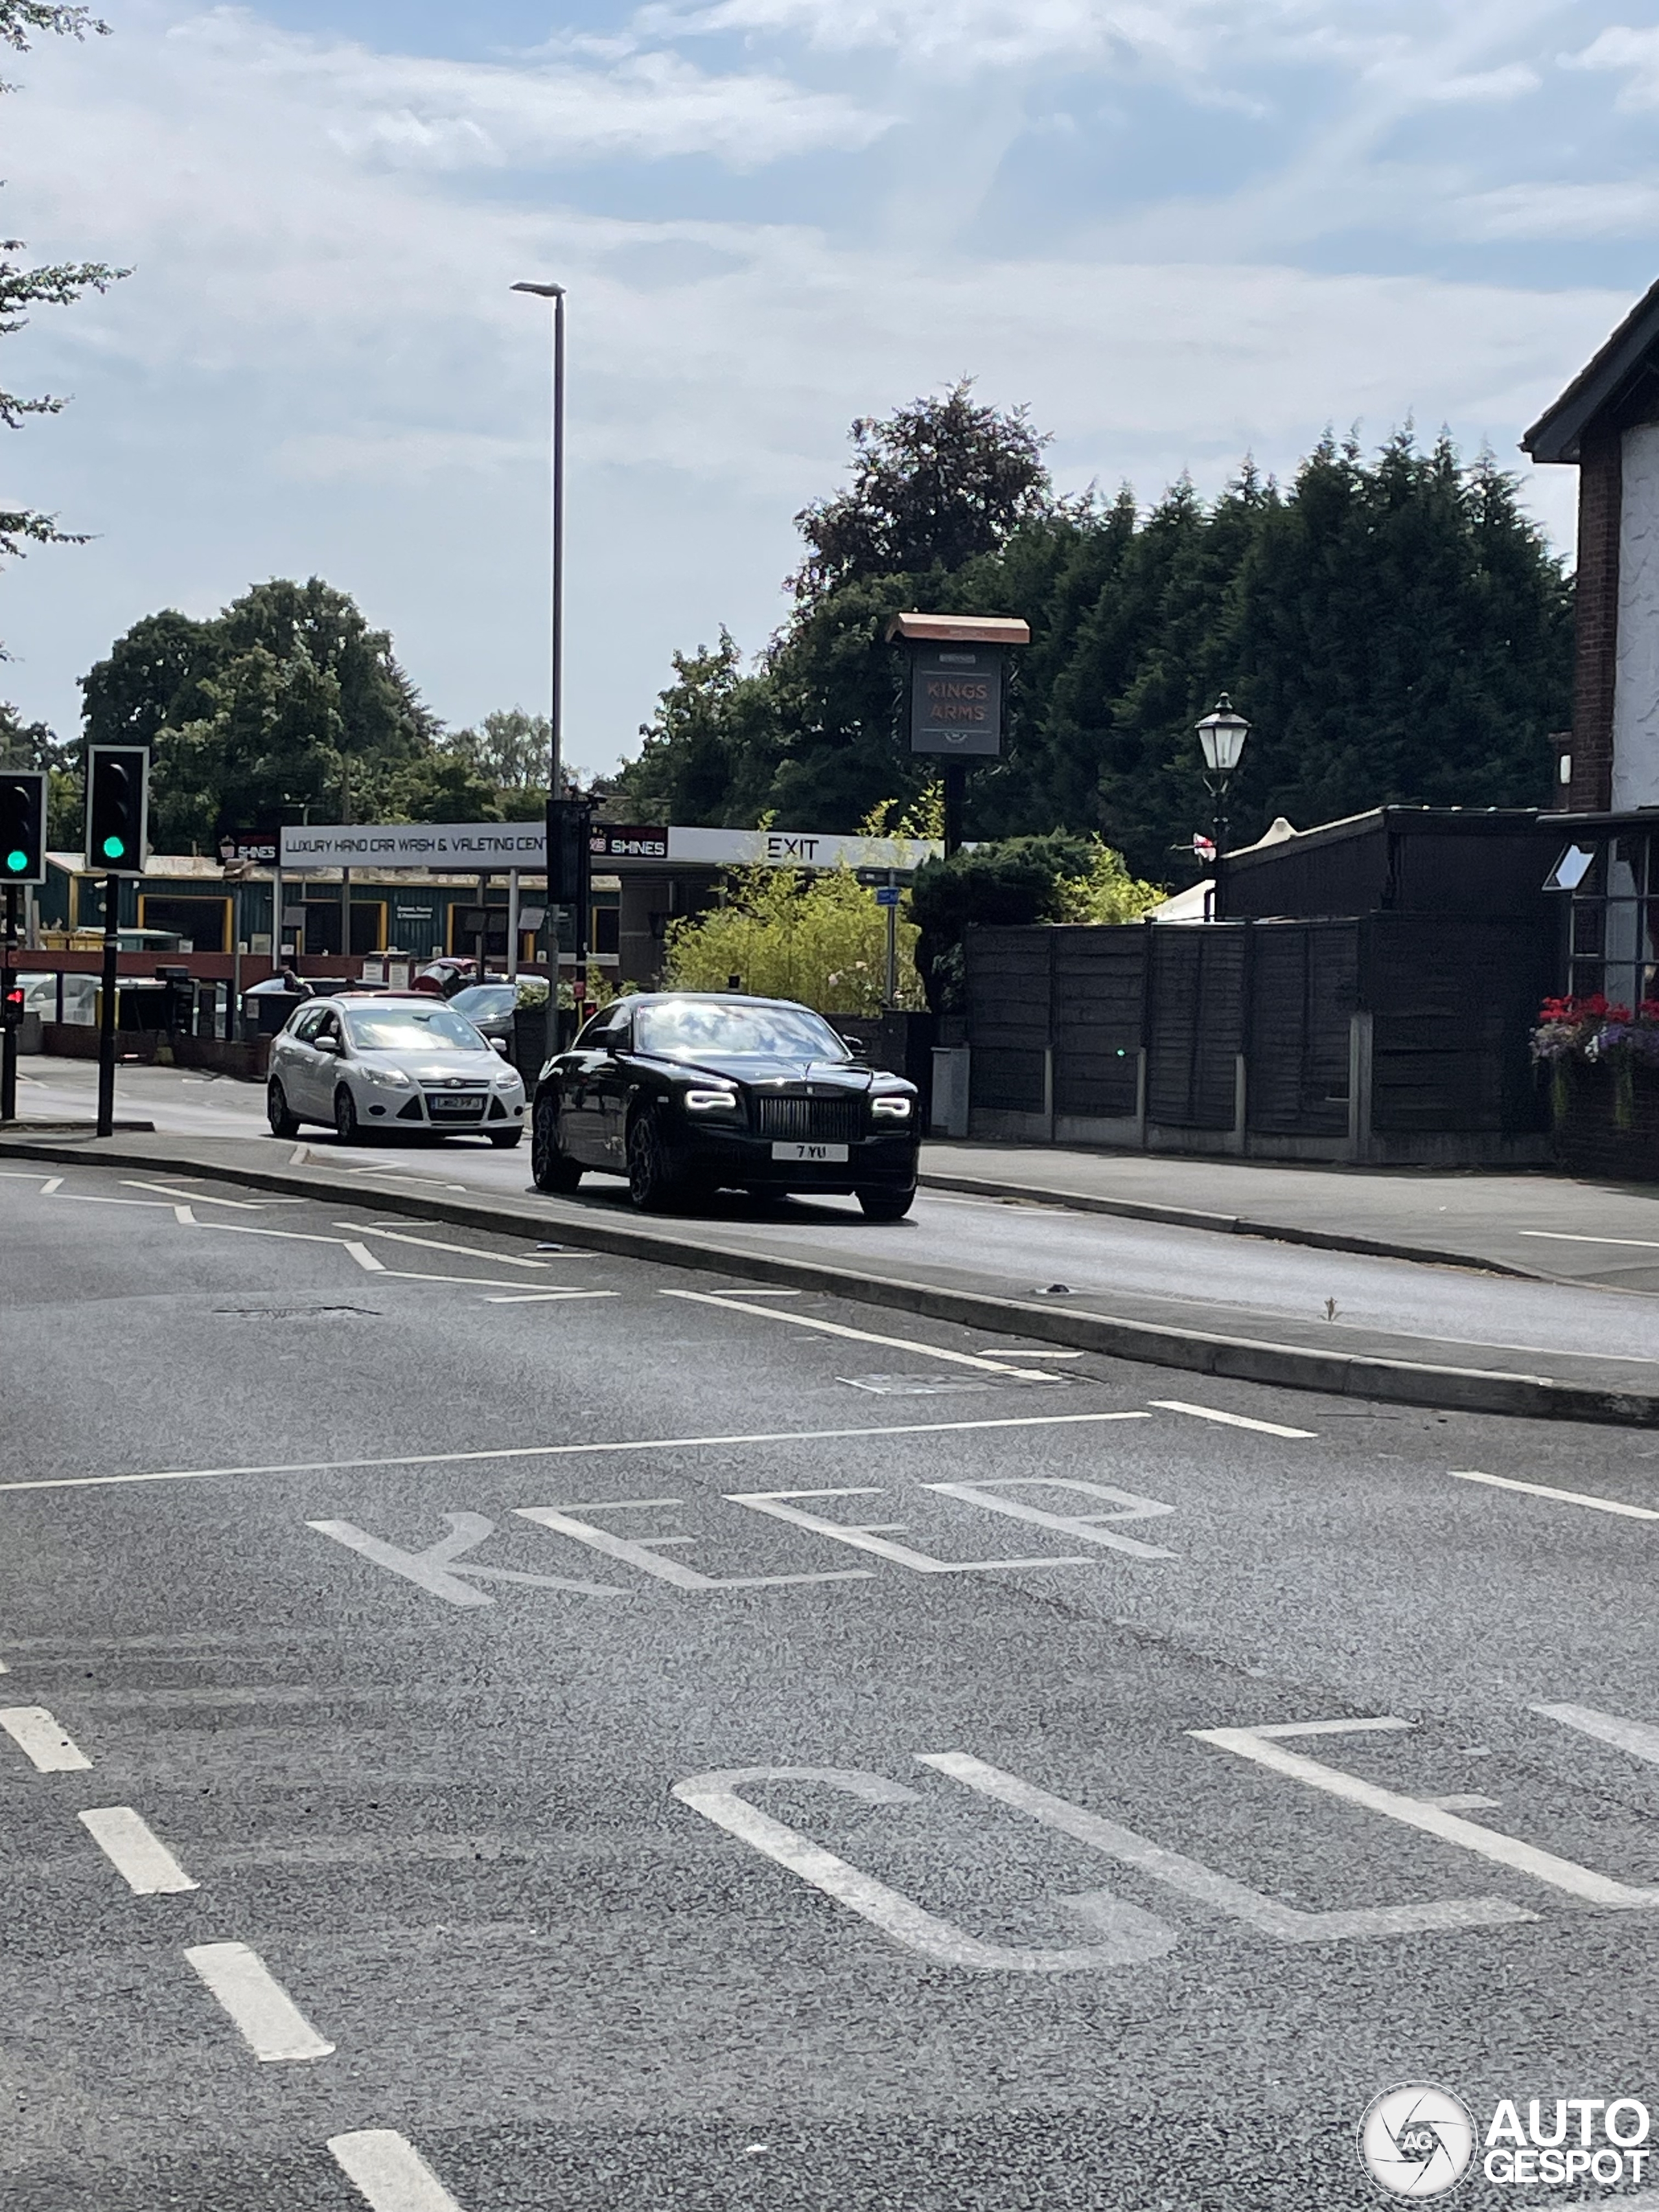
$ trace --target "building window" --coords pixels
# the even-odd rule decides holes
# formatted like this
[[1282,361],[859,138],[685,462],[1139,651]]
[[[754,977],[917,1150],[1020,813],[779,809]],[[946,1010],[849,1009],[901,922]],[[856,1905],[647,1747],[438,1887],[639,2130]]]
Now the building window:
[[1609,1003],[1635,1008],[1642,1000],[1659,998],[1659,834],[1638,829],[1579,847],[1591,855],[1572,890],[1569,927],[1570,988],[1575,996],[1602,995]]
[[[337,956],[341,951],[340,905],[338,893],[307,898],[304,908],[304,951],[308,955]],[[361,901],[354,898],[350,910],[350,951],[353,956],[368,955],[386,950],[386,903],[382,901]]]
[[198,952],[222,953],[227,951],[229,901],[221,896],[160,896],[146,893],[139,896],[139,927],[173,933],[181,939],[183,948]]

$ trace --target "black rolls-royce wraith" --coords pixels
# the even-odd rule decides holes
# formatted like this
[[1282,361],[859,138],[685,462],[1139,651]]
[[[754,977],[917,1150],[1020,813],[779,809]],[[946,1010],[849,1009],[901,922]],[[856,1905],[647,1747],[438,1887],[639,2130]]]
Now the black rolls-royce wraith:
[[915,1194],[920,1136],[918,1091],[910,1082],[864,1063],[823,1018],[795,1002],[671,992],[630,995],[615,1001],[586,1025],[570,1049],[547,1061],[537,1083],[532,1111],[532,1172],[539,1189],[570,1192],[590,1170],[626,1176],[636,1207],[660,1211],[721,1187],[775,1194],[856,1194],[867,1217],[894,1221],[908,1212]]

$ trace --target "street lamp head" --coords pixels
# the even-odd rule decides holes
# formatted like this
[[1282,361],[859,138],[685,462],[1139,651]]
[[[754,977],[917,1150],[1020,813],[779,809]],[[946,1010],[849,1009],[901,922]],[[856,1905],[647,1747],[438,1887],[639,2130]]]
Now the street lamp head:
[[565,288],[556,284],[517,282],[511,288],[514,292],[530,295],[545,299],[556,300],[565,296]]
[[1251,725],[1233,708],[1230,697],[1224,693],[1218,697],[1215,709],[1196,725],[1206,769],[1213,775],[1230,776],[1239,765]]

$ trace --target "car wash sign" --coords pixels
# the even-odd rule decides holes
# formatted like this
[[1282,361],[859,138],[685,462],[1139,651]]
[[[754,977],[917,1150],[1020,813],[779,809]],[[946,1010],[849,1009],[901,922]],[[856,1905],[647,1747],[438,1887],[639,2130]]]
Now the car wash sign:
[[909,750],[913,755],[983,759],[1001,756],[1007,648],[1030,641],[1026,623],[1009,618],[905,614],[895,617],[888,635],[904,642],[909,655]]

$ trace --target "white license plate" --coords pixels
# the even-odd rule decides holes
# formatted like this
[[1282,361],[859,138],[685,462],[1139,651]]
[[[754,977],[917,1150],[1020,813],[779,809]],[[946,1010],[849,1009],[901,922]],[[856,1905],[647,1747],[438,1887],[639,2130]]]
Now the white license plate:
[[774,1141],[771,1149],[771,1156],[775,1162],[834,1164],[848,1162],[849,1156],[848,1145],[805,1141]]

